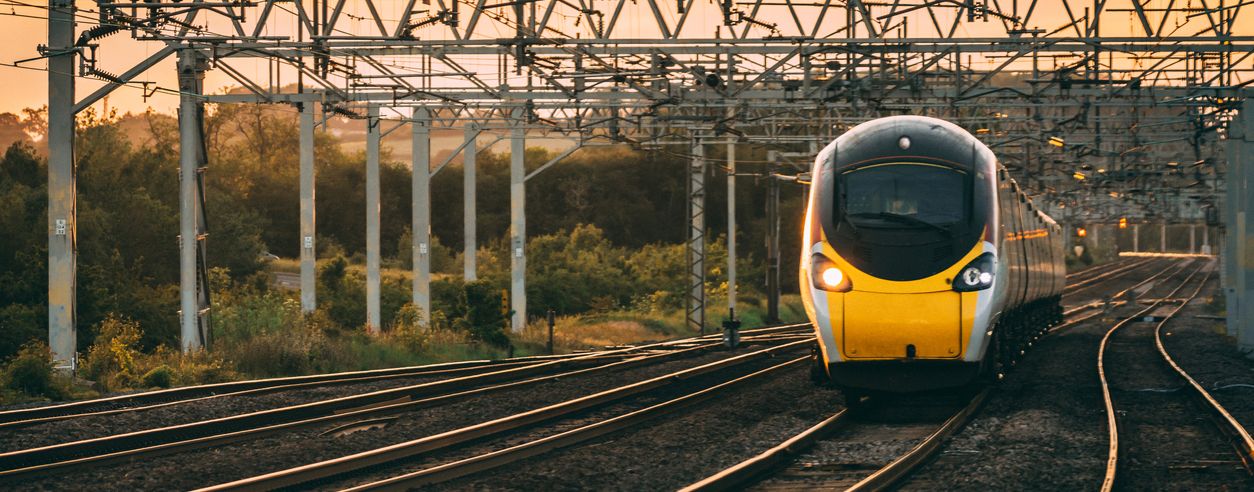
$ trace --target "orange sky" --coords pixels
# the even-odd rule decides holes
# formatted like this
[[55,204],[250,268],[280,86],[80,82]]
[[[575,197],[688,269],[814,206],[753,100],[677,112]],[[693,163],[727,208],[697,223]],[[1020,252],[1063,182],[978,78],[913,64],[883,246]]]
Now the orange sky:
[[[0,63],[10,64],[19,59],[37,56],[36,45],[46,42],[47,20],[21,17],[22,15],[45,16],[45,10],[13,6],[6,0],[0,0]],[[0,81],[5,89],[0,92],[0,112],[15,112],[25,107],[38,107],[46,103],[46,74],[41,70],[45,65],[41,60],[26,65],[40,70],[27,70],[0,65]],[[158,44],[134,42],[124,32],[101,41],[101,67],[119,73],[158,49]],[[174,96],[159,93],[146,101],[138,88],[125,87],[117,90],[108,98],[108,105],[121,111],[140,112],[150,107],[160,112],[172,112],[178,103]],[[616,37],[654,37],[651,14],[647,14],[647,2],[628,2],[616,32]],[[696,1],[685,33],[713,33],[721,18],[714,2]],[[1058,0],[1040,0],[1031,26],[1051,30],[1061,25],[1065,15]],[[1103,25],[1103,34],[1118,35],[1140,31],[1139,24],[1130,13],[1109,13]],[[167,87],[175,87],[174,62],[172,57],[139,78]],[[960,29],[959,36],[976,36],[1002,29],[1000,23],[990,21],[987,25],[973,24],[969,30]],[[234,83],[224,75],[212,71],[207,75],[206,88],[215,92]],[[395,18],[405,2],[385,0],[379,4],[385,18]],[[1238,25],[1238,34],[1254,35],[1254,12],[1242,15]],[[84,96],[102,84],[92,79],[79,78],[78,84],[79,97]],[[572,33],[587,27],[574,27],[572,19],[555,17],[551,24]],[[912,31],[930,22],[921,10],[909,16]],[[340,23],[361,33],[372,30],[371,24],[352,20]],[[823,30],[844,24],[843,16],[832,10]],[[673,1],[661,0],[659,4],[673,24],[676,19]],[[1180,30],[1180,34],[1195,33],[1205,20],[1197,18]],[[1106,9],[1127,9],[1132,0],[1108,0]],[[495,37],[495,28],[487,20],[481,20],[479,34]],[[365,13],[360,1],[350,0],[346,14]],[[241,70],[264,80],[262,67],[245,67]],[[1165,8],[1169,0],[1147,0],[1146,8]],[[790,16],[776,19],[762,18],[786,26],[794,25]],[[610,10],[613,4],[608,0],[595,0],[598,8]],[[1001,7],[1008,12],[1014,0],[1000,0]],[[874,7],[875,16],[887,13],[887,7]],[[1089,2],[1073,1],[1073,8],[1083,9]],[[799,8],[801,19],[812,19],[806,9]],[[94,8],[95,2],[79,1],[82,8]],[[1020,9],[1025,11],[1029,0],[1020,0]],[[1150,13],[1151,22],[1155,23],[1160,14]],[[37,4],[47,4],[39,0],[21,0]],[[1112,22],[1127,16],[1128,23]],[[275,32],[288,30],[275,25]],[[1175,4],[1197,4],[1199,0]],[[1209,4],[1218,5],[1219,0],[1209,0]],[[812,3],[806,0],[796,0],[800,4]],[[907,0],[906,5],[919,2]],[[463,10],[463,20],[469,15]]]

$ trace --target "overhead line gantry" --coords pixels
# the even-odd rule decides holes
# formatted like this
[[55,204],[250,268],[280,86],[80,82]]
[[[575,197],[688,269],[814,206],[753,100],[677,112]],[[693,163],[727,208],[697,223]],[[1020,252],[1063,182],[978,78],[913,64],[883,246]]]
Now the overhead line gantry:
[[[1183,220],[1194,220],[1204,205],[1226,207],[1229,305],[1249,298],[1243,279],[1254,265],[1245,264],[1244,203],[1228,177],[1244,174],[1252,150],[1231,122],[1249,117],[1249,83],[1254,80],[1254,23],[1241,1],[1223,0],[1162,8],[1140,1],[1005,0],[929,1],[743,1],[493,0],[288,0],[96,1],[94,9],[78,10],[71,0],[48,2],[49,43],[41,50],[49,65],[49,334],[56,360],[71,365],[74,351],[75,229],[73,147],[73,116],[123,84],[133,83],[171,57],[178,59],[182,155],[180,191],[183,347],[192,351],[206,343],[203,319],[210,312],[204,278],[202,186],[191,184],[211,169],[212,151],[196,153],[204,103],[284,103],[300,108],[302,308],[316,307],[313,127],[332,113],[360,118],[368,130],[368,148],[378,150],[381,120],[411,124],[413,153],[414,177],[414,303],[429,312],[429,179],[431,130],[464,127],[467,197],[474,197],[474,156],[483,134],[510,140],[512,328],[525,327],[525,143],[528,136],[564,136],[575,146],[618,144],[665,149],[690,158],[688,319],[695,329],[705,327],[704,240],[705,145],[726,145],[729,170],[737,145],[755,144],[790,153],[813,152],[840,132],[865,119],[905,112],[949,118],[975,133],[995,150],[1032,194],[1047,194],[1046,210],[1074,224],[1109,220],[1112,208],[1167,209]],[[378,328],[378,209],[367,202],[368,326]],[[206,94],[197,82],[208,70],[223,74],[248,91],[244,94]],[[110,35],[152,48],[148,57],[126,61],[101,39]],[[1197,199],[1177,192],[1182,174],[1167,162],[1197,161]],[[1228,317],[1245,346],[1254,347],[1254,316]],[[80,100],[74,91],[77,77],[97,78],[105,85]],[[467,213],[467,279],[474,279],[473,213]],[[377,167],[378,152],[368,152],[367,170]]]

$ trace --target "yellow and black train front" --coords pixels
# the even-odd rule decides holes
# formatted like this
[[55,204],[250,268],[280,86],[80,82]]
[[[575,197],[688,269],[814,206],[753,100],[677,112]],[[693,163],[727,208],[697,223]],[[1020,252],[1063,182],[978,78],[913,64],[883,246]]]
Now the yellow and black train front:
[[815,160],[805,226],[801,262],[801,289],[807,312],[816,329],[820,350],[817,364],[836,385],[848,389],[904,392],[958,386],[971,382],[979,372],[989,332],[1006,294],[998,285],[1005,266],[999,262],[998,165],[992,152],[968,132],[943,120],[912,116],[897,116],[870,121],[853,128],[826,147]]

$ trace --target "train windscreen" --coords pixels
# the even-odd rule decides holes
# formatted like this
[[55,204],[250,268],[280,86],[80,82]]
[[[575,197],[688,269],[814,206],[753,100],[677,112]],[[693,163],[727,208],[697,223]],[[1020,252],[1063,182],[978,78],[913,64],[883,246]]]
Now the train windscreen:
[[968,175],[964,170],[939,165],[908,163],[896,163],[867,166],[844,172],[840,177],[840,194],[835,209],[859,227],[884,228],[930,228],[949,233],[969,216]]

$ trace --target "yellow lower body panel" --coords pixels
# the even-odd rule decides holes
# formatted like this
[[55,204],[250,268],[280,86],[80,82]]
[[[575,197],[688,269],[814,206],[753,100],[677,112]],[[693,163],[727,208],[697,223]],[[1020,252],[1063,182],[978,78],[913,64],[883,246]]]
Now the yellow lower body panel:
[[963,345],[961,295],[956,292],[941,292],[914,294],[875,293],[854,291],[844,295],[843,352],[846,359],[897,359],[907,357],[913,345],[913,357],[921,359],[951,359],[960,357]]

